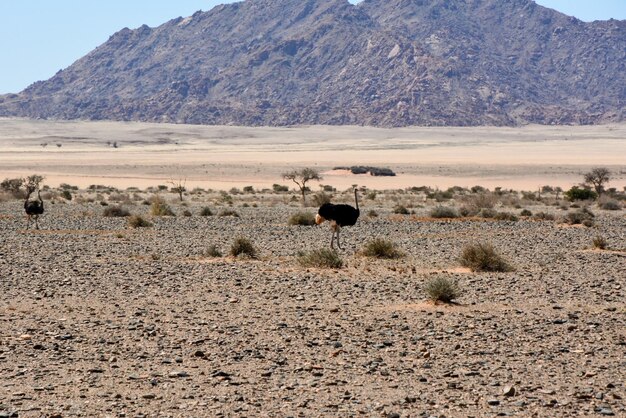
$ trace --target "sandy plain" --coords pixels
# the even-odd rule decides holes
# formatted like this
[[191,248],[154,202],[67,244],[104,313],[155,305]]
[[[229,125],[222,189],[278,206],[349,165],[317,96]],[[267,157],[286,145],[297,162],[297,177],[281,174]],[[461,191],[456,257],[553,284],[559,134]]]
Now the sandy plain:
[[[593,166],[606,166],[614,172],[611,186],[620,189],[626,185],[626,125],[575,127],[530,126],[519,128],[418,128],[388,129],[322,126],[282,128],[219,127],[139,123],[42,121],[3,119],[0,123],[0,178],[19,177],[37,172],[45,174],[49,185],[64,183],[85,187],[94,183],[121,188],[155,186],[173,178],[188,178],[187,186],[227,190],[250,185],[260,189],[281,182],[281,173],[304,166],[315,167],[326,174],[322,183],[343,189],[356,184],[382,190],[425,185],[442,188],[454,186],[470,187],[475,185],[530,190],[546,185],[568,188],[580,182],[581,174]],[[368,165],[389,167],[397,173],[396,177],[351,176],[331,169],[337,166]]]

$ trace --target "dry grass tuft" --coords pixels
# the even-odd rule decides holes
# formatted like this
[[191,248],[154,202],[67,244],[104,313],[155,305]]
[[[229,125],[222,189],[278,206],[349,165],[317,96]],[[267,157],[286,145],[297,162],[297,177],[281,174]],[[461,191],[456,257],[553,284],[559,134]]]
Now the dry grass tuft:
[[156,216],[175,216],[175,214],[168,204],[160,197],[158,196],[153,199],[151,206],[151,215]]
[[422,287],[425,293],[428,295],[429,299],[435,302],[440,302],[449,303],[461,296],[461,291],[457,282],[446,276],[437,276],[427,280]]
[[367,243],[364,248],[362,252],[364,256],[385,259],[394,259],[402,257],[403,253],[398,250],[393,242],[386,240],[382,238],[375,238]]
[[152,227],[153,225],[152,223],[146,220],[142,217],[139,215],[133,215],[129,217],[128,222],[129,227],[133,228]]
[[514,270],[512,266],[499,254],[498,254],[493,246],[488,243],[475,243],[465,247],[460,258],[461,265],[469,268],[473,271],[484,272],[509,272]]
[[244,237],[236,238],[231,247],[230,251],[230,255],[235,257],[242,256],[246,256],[250,258],[257,258],[257,253],[256,249],[250,240]]
[[314,250],[307,253],[301,252],[299,253],[297,258],[300,265],[304,267],[326,268],[339,269],[343,267],[343,261],[335,250],[324,248],[325,249]]
[[123,207],[121,206],[107,206],[103,211],[103,216],[106,217],[128,217],[131,215],[129,211]]
[[298,212],[290,217],[288,224],[291,225],[310,226],[315,225],[315,215],[309,212]]

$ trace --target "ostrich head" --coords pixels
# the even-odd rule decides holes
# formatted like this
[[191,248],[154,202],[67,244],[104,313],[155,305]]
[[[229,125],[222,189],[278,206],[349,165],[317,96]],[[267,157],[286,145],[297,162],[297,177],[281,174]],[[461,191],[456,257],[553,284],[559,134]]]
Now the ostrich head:
[[316,214],[315,219],[315,223],[318,225],[322,224],[326,219],[319,214]]

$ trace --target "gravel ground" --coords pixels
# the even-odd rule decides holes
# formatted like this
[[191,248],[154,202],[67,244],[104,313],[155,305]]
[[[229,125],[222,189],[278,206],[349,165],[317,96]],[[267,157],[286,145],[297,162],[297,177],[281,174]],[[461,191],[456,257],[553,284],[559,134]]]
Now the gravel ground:
[[[187,208],[194,216],[152,218],[153,228],[129,229],[125,218],[103,218],[100,204],[48,204],[39,230],[25,230],[20,201],[0,202],[0,417],[131,416],[135,417],[224,416],[277,417],[356,416],[391,417],[522,416],[626,416],[626,219],[623,211],[596,211],[595,227],[570,227],[551,221],[438,220],[392,214],[389,207],[368,203],[364,213],[374,208],[380,216],[371,219],[363,214],[356,226],[342,230],[344,268],[337,270],[302,268],[297,262],[297,252],[327,247],[331,236],[328,226],[287,226],[287,219],[300,208],[287,205],[235,208],[242,217],[197,216],[204,203],[192,201]],[[464,246],[476,240],[489,241],[517,268],[513,273],[471,273],[461,268],[458,260]],[[427,278],[444,274],[458,279],[463,291],[456,305],[433,305],[420,288]],[[213,243],[225,254],[237,236],[250,237],[259,251],[259,259],[209,258],[202,254]],[[376,260],[358,254],[366,242],[376,237],[390,238],[406,255],[398,260]],[[600,234],[607,240],[610,250],[592,250],[592,239]],[[149,207],[138,204],[128,208],[134,213],[148,213]]]

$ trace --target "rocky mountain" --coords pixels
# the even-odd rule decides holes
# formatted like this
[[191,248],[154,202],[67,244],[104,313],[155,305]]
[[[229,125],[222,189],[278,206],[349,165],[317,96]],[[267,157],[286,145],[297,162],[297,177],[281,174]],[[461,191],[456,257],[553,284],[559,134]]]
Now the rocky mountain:
[[355,6],[344,0],[246,0],[170,21],[156,28],[143,26],[135,30],[124,29],[111,36],[108,41],[47,81],[36,82],[19,94],[0,96],[0,116],[20,116],[41,118],[134,120],[202,124],[274,125],[319,124],[350,124],[379,126],[446,125],[588,124],[622,121],[626,118],[626,21],[611,20],[586,23],[538,5],[531,0],[366,0]]

